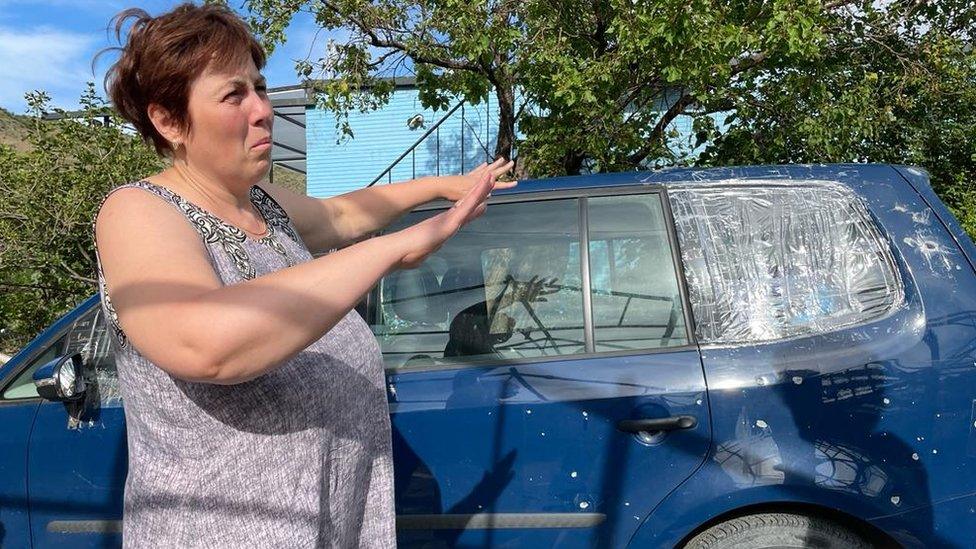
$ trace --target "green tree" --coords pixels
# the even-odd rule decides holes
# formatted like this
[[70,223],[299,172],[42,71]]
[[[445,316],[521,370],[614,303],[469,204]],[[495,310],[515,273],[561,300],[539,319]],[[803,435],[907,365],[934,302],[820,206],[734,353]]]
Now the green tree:
[[[423,105],[445,110],[458,97],[476,104],[492,94],[500,109],[496,154],[507,155],[517,146],[521,172],[539,176],[700,163],[851,161],[911,162],[929,168],[939,191],[958,214],[973,194],[966,188],[972,179],[973,91],[975,87],[972,44],[976,6],[965,0],[875,2],[871,0],[523,0],[244,0],[241,6],[268,49],[286,40],[284,30],[297,12],[310,11],[322,28],[344,38],[295,66],[302,77],[328,76],[318,83],[322,106],[335,112],[339,131],[348,135],[347,113],[380,108],[395,90],[386,77],[415,75]],[[691,142],[675,139],[674,122],[680,117],[690,119],[694,132]],[[716,122],[715,113],[732,113],[724,123]]]
[[[101,199],[113,186],[161,170],[164,162],[137,137],[122,130],[122,122],[95,93],[94,84],[90,83],[81,97],[82,111],[77,117],[47,120],[42,116],[48,109],[49,96],[42,92],[28,93],[27,98],[32,119],[28,131],[28,147],[25,152],[0,144],[0,193],[5,198],[0,203],[0,328],[5,330],[0,339],[0,352],[11,353],[25,344],[41,330],[97,290],[96,267],[91,222]],[[66,115],[64,111],[53,109],[57,114]]]
[[976,8],[971,4],[950,1],[933,3],[895,2],[885,9],[865,8],[833,18],[825,44],[805,64],[755,72],[736,82],[713,101],[712,109],[726,109],[734,112],[727,128],[700,126],[701,138],[709,143],[697,163],[704,165],[755,163],[862,162],[913,164],[925,167],[931,174],[933,187],[971,234],[976,236],[976,56],[971,43]]

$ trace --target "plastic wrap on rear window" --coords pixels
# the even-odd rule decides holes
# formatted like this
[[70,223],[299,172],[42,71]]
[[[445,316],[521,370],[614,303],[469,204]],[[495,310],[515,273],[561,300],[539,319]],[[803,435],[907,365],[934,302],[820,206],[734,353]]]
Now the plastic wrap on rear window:
[[710,344],[734,344],[773,341],[832,331],[881,318],[904,302],[902,283],[887,243],[878,230],[861,200],[848,188],[832,182],[808,182],[788,184],[781,182],[729,182],[716,185],[687,184],[670,187],[669,191],[699,342]]

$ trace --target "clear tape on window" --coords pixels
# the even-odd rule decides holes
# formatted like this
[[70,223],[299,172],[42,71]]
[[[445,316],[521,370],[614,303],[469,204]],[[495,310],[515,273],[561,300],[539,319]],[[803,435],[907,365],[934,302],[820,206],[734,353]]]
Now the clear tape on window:
[[879,231],[861,200],[847,186],[825,181],[794,183],[748,180],[705,185],[687,184],[668,188],[699,340],[707,344],[735,344],[771,341],[824,333],[881,318],[904,303],[904,289],[888,244]]

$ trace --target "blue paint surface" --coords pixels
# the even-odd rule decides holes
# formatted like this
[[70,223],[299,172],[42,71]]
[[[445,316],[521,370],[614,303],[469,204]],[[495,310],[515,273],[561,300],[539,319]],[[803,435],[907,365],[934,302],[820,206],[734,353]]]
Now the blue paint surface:
[[[493,513],[600,513],[607,516],[602,524],[590,529],[458,530],[400,532],[399,544],[409,546],[438,542],[447,546],[494,545],[591,547],[602,543],[624,546],[643,518],[702,463],[710,440],[704,382],[697,350],[665,353],[491,366],[455,370],[393,374],[388,379],[397,396],[392,403],[398,515]],[[616,429],[617,421],[630,418],[660,418],[687,414],[700,419],[695,429],[670,432],[649,444]],[[635,484],[634,478],[653,470],[653,481]]]
[[[906,306],[881,320],[831,333],[764,345],[718,348],[690,346],[659,352],[574,356],[550,360],[478,364],[463,367],[389,373],[391,415],[394,427],[397,510],[400,515],[503,513],[598,513],[602,522],[587,528],[400,530],[402,546],[673,546],[710,521],[756,509],[803,509],[842,514],[869,526],[871,535],[911,547],[976,546],[976,299],[973,245],[931,191],[923,175],[884,165],[834,165],[830,166],[778,166],[629,173],[529,181],[499,195],[596,189],[611,195],[615,186],[737,179],[831,180],[845,184],[861,196],[891,247],[905,287]],[[65,405],[34,400],[0,403],[0,545],[45,547],[118,545],[118,535],[51,533],[47,527],[52,520],[119,520],[125,469],[124,425],[120,407],[96,410],[91,423],[70,429]],[[699,418],[698,426],[645,442],[615,428],[620,419],[690,415]],[[0,369],[3,385],[77,316],[98,304],[95,296],[61,320]]]

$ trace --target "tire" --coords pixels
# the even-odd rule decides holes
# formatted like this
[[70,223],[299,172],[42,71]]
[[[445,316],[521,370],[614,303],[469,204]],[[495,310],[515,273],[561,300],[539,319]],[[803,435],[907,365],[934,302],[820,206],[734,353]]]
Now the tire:
[[848,528],[829,520],[806,515],[787,513],[764,513],[731,519],[706,529],[694,537],[684,546],[688,549],[712,549],[809,548],[828,549],[869,548],[876,547]]

